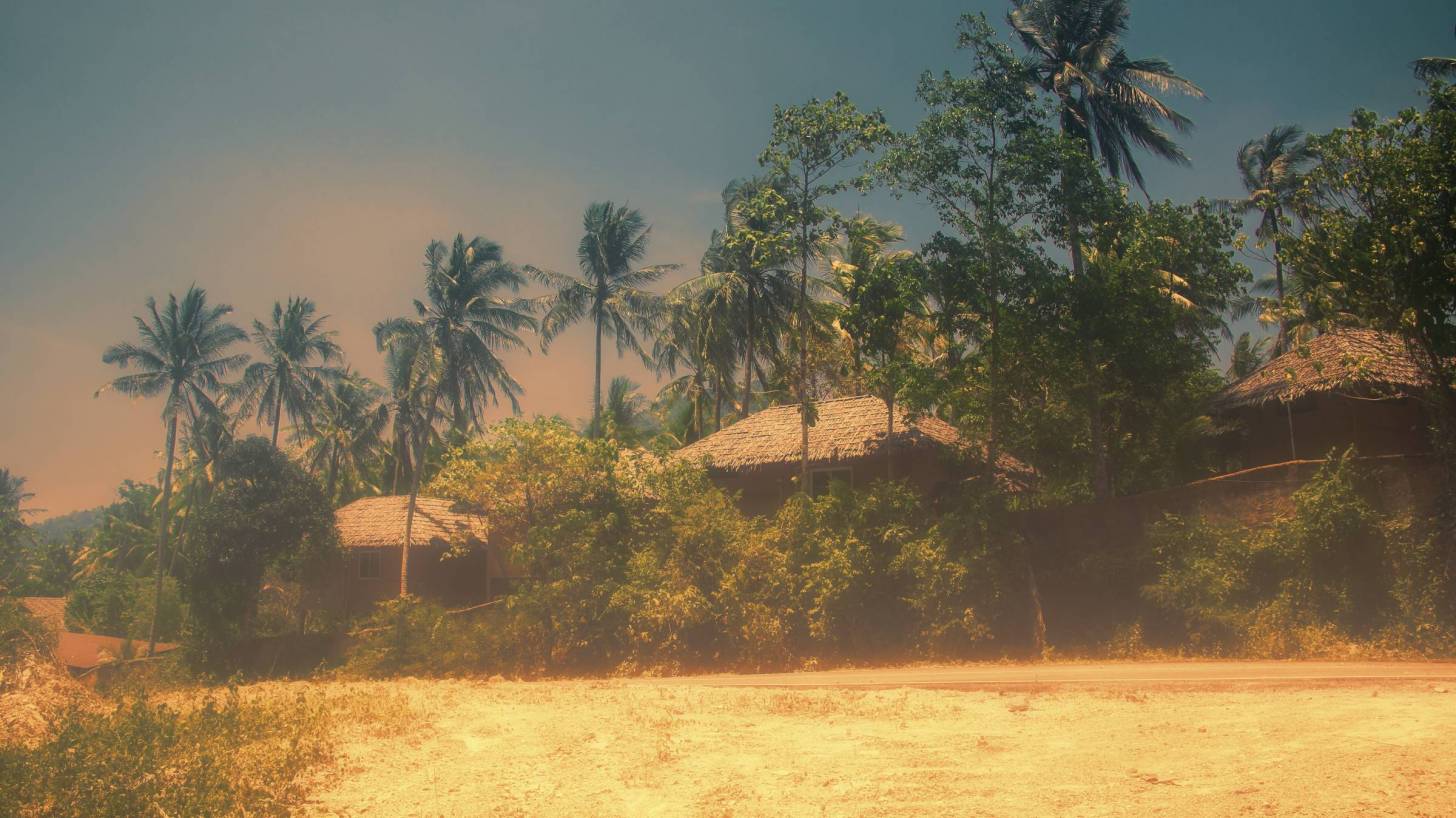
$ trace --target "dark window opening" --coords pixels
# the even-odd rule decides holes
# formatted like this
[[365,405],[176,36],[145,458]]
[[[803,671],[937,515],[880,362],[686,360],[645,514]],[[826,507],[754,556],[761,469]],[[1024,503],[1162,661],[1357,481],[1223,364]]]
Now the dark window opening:
[[810,473],[810,493],[812,497],[818,497],[828,492],[834,483],[841,482],[848,486],[852,485],[852,470],[848,468],[841,468],[837,469],[823,469],[815,470]]

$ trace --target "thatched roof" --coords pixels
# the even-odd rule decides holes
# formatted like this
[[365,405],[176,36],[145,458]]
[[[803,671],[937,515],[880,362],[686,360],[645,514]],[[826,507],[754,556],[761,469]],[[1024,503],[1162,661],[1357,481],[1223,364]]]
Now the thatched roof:
[[[346,548],[399,546],[403,543],[408,504],[408,496],[383,496],[362,498],[336,510],[336,520],[341,545]],[[452,543],[471,538],[485,543],[488,531],[485,518],[477,514],[455,511],[453,501],[441,499],[418,497],[411,535],[412,546],[436,541]]]
[[1212,408],[1217,412],[1264,404],[1271,401],[1290,402],[1306,395],[1340,390],[1359,391],[1374,388],[1397,394],[1422,388],[1424,382],[1421,372],[1411,359],[1402,340],[1391,334],[1365,329],[1344,329],[1319,336],[1311,341],[1272,360],[1248,376],[1224,389],[1213,401]]
[[[800,453],[800,413],[798,404],[774,406],[753,414],[676,452],[677,458],[708,461],[712,469],[723,471],[741,471],[767,466],[799,463]],[[874,395],[818,401],[816,423],[809,429],[809,454],[812,465],[821,466],[840,463],[876,454],[886,445],[887,403]],[[956,452],[969,446],[951,425],[930,415],[911,420],[905,411],[897,405],[894,441],[897,450],[927,447]],[[1030,468],[1004,454],[998,458],[1002,472],[1031,474]]]
[[52,632],[60,632],[65,630],[65,617],[66,597],[21,597],[20,602],[30,615]]

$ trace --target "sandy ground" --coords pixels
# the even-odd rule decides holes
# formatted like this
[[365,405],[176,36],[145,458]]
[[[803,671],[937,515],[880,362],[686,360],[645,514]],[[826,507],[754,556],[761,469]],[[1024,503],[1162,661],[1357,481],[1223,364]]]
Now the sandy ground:
[[416,713],[412,728],[388,738],[357,729],[346,736],[340,768],[305,811],[312,816],[1258,816],[1456,816],[1456,685],[1443,680],[1320,683],[1316,686],[1225,685],[1195,689],[1061,687],[1003,692],[931,690],[781,690],[612,682],[525,682],[411,681],[374,683],[405,700]]

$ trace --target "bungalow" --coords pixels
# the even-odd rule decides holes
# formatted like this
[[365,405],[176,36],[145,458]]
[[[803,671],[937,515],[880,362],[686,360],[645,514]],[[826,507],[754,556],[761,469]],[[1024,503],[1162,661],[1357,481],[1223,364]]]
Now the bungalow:
[[1321,335],[1299,348],[1279,356],[1219,393],[1210,408],[1214,416],[1233,421],[1241,432],[1226,442],[1227,453],[1243,468],[1325,456],[1332,449],[1355,445],[1362,456],[1418,454],[1430,452],[1429,419],[1416,395],[1423,387],[1424,378],[1399,337],[1373,330],[1347,329]]
[[[972,448],[950,424],[931,416],[912,418],[902,408],[896,407],[893,437],[888,435],[889,412],[885,401],[873,395],[825,400],[817,403],[817,421],[809,428],[810,492],[817,497],[836,480],[859,486],[890,475],[908,481],[931,498],[977,472]],[[676,458],[705,461],[711,478],[722,487],[740,493],[742,509],[750,513],[770,513],[795,491],[800,470],[801,440],[799,404],[766,408],[677,451]],[[1016,490],[1029,486],[1033,470],[1004,453],[998,459],[998,477]],[[893,452],[893,472],[889,455]]]
[[[487,601],[506,591],[516,576],[497,549],[489,544],[486,520],[480,515],[458,510],[450,500],[418,497],[413,523],[409,561],[409,590],[413,594],[451,605],[467,605]],[[344,569],[334,590],[339,605],[348,616],[365,612],[375,603],[400,595],[401,560],[409,498],[404,496],[363,497],[337,510],[336,522],[344,555]]]

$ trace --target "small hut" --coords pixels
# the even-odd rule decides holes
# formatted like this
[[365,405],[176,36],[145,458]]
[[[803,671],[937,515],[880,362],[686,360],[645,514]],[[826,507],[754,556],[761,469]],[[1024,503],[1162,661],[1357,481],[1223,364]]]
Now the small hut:
[[1242,468],[1324,456],[1332,449],[1355,445],[1361,455],[1419,454],[1430,451],[1429,422],[1423,406],[1414,396],[1423,389],[1424,377],[1399,337],[1374,330],[1346,329],[1325,334],[1268,362],[1253,373],[1224,389],[1209,407],[1215,415],[1234,421],[1240,432],[1226,446]]
[[[873,395],[825,400],[817,403],[817,421],[809,428],[810,494],[819,495],[837,480],[855,486],[890,476],[909,481],[929,497],[937,497],[959,481],[981,472],[984,448],[977,454],[951,425],[933,416],[911,418],[903,409],[896,407],[893,437],[888,434],[889,413],[885,401]],[[797,489],[801,455],[800,405],[770,406],[677,451],[677,458],[706,462],[711,477],[718,485],[741,494],[741,506],[749,513],[770,513]],[[1032,479],[1033,470],[1008,455],[998,456],[998,476],[1013,489],[1024,489]]]
[[[456,509],[450,500],[418,497],[413,523],[409,561],[409,593],[446,604],[459,605],[484,602],[506,591],[514,575],[496,549],[489,544],[486,519],[480,515]],[[336,522],[345,559],[337,590],[343,610],[350,615],[367,611],[374,603],[400,595],[401,558],[408,507],[408,496],[383,496],[360,498],[336,511]]]

